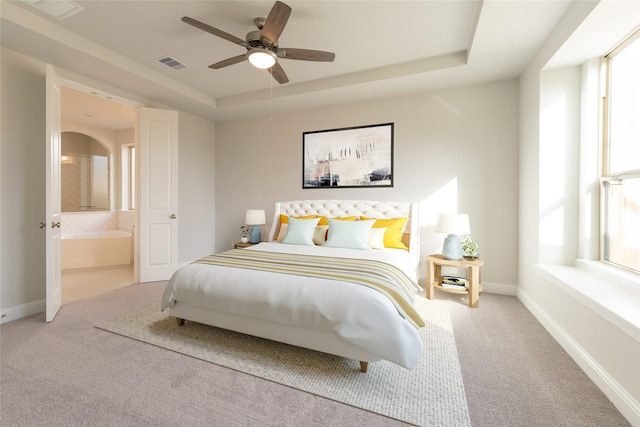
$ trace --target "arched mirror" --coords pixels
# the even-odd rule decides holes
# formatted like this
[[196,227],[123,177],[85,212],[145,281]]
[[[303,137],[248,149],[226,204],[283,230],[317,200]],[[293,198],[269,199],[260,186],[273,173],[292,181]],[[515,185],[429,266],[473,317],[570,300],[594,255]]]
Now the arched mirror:
[[96,140],[88,135],[74,132],[61,132],[61,192],[62,212],[108,211],[110,207],[109,184],[109,150]]

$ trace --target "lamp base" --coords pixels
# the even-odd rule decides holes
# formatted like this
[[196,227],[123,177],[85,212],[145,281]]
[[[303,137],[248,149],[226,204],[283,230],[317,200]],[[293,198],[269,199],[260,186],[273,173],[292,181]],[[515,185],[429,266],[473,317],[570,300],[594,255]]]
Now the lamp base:
[[463,257],[462,253],[461,242],[458,236],[454,234],[449,234],[445,239],[443,245],[442,254],[445,259],[452,260],[459,260]]
[[260,242],[261,240],[261,235],[260,226],[256,225],[252,225],[249,242],[252,244],[256,244]]

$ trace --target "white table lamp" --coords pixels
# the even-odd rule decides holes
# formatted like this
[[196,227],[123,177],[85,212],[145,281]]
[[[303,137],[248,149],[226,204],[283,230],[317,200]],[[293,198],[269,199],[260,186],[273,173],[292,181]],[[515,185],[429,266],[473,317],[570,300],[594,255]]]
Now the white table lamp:
[[442,254],[445,259],[454,260],[462,259],[463,255],[462,253],[461,242],[458,235],[466,235],[470,234],[470,230],[468,214],[439,214],[437,220],[435,228],[435,232],[445,234],[447,234],[443,244]]
[[251,229],[250,238],[249,242],[253,244],[259,243],[261,240],[261,236],[260,225],[266,224],[265,210],[247,210],[245,217],[245,225],[252,225]]

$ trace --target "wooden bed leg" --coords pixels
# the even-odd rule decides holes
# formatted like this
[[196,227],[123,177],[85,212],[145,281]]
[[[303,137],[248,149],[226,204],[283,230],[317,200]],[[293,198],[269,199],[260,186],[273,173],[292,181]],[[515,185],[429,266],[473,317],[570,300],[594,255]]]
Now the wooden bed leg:
[[176,319],[178,326],[183,326],[185,322],[185,319],[180,318],[176,317]]
[[366,373],[368,368],[368,362],[362,361],[360,361],[360,365],[361,371],[362,373]]

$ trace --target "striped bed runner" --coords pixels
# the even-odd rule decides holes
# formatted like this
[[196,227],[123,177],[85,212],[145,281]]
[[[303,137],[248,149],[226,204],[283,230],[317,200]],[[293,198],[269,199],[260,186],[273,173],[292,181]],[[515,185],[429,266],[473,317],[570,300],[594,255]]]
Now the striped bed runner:
[[413,295],[420,287],[398,268],[390,264],[373,260],[356,259],[296,254],[292,254],[240,249],[233,249],[221,253],[207,256],[193,262],[198,263],[241,268],[279,273],[344,281],[366,286],[382,293],[390,299],[402,317],[408,320],[416,327],[425,327],[424,321],[413,307]]

